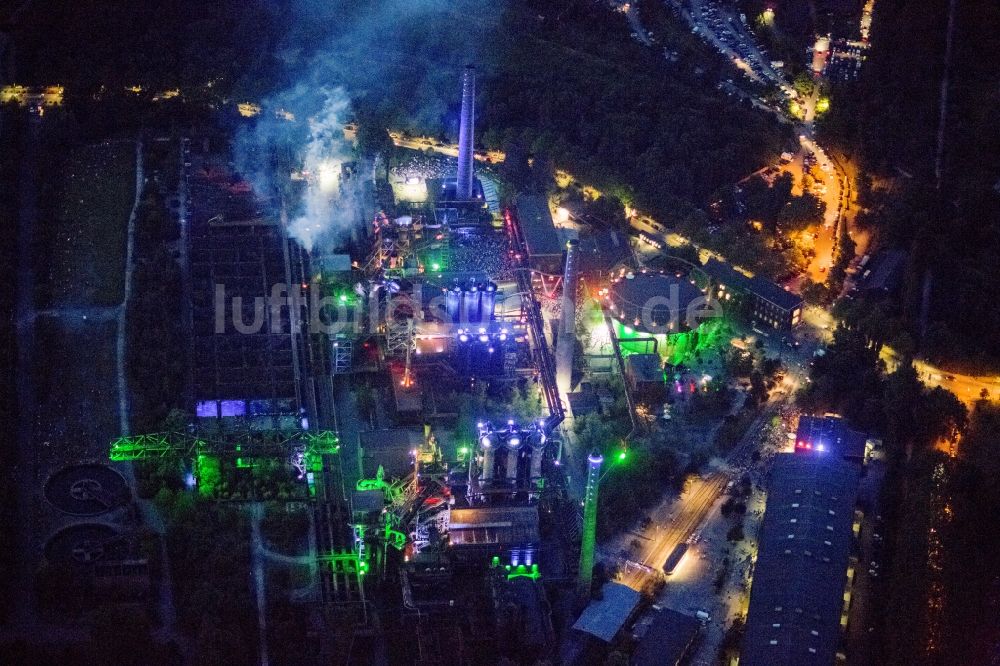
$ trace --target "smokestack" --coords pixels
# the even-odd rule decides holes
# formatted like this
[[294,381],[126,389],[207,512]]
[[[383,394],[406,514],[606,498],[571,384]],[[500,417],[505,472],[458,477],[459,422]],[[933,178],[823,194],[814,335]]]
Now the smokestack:
[[565,265],[561,306],[561,316],[559,333],[556,348],[556,378],[558,390],[564,394],[568,394],[572,387],[572,375],[575,339],[575,319],[578,264],[577,252],[578,240],[572,239],[567,242],[566,261]]
[[459,150],[456,197],[460,200],[470,200],[473,196],[474,125],[475,121],[474,105],[475,101],[475,68],[470,65],[465,67],[462,78],[462,100],[459,135]]
[[586,600],[590,598],[594,561],[594,554],[596,539],[596,530],[598,487],[600,479],[600,473],[603,462],[603,457],[599,452],[595,451],[588,456],[588,473],[585,491],[583,524],[581,550],[577,586],[577,595],[579,599]]

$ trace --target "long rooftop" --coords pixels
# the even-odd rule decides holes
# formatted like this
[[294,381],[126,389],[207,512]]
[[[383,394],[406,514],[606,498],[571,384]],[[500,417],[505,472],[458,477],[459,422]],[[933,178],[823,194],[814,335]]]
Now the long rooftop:
[[542,195],[520,195],[516,200],[517,219],[527,247],[528,254],[532,257],[561,255],[564,249],[557,235],[546,197]]
[[852,530],[855,499],[859,481],[859,469],[835,456],[824,457],[778,454],[768,480],[768,498],[751,592],[746,628],[740,659],[741,666],[801,666],[833,664],[841,639],[840,618],[853,537]]

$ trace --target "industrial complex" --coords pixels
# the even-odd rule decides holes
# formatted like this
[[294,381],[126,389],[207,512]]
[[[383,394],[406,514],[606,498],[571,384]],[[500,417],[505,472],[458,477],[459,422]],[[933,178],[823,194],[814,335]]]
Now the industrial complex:
[[77,2],[14,0],[0,10],[0,249],[10,274],[0,290],[0,354],[13,372],[0,389],[10,440],[0,453],[9,481],[0,492],[0,664],[147,666],[837,666],[1000,664],[1000,531],[990,528],[1000,507],[1000,311],[987,305],[1000,273],[1000,144],[992,138],[1000,73],[989,37],[1000,33],[1000,13],[986,0],[556,2]]
[[[297,212],[281,188],[264,192],[243,178],[220,151],[184,140],[183,312],[190,339],[190,373],[183,414],[172,414],[161,432],[123,433],[109,444],[110,465],[70,466],[53,475],[45,490],[64,512],[99,515],[125,508],[172,477],[201,504],[244,509],[255,535],[300,515],[296,555],[277,554],[267,536],[255,536],[251,554],[258,608],[286,599],[309,616],[308,634],[325,637],[308,650],[316,663],[330,663],[333,654],[350,654],[347,663],[376,663],[382,650],[391,664],[493,663],[482,655],[501,653],[516,662],[591,663],[625,640],[634,647],[635,663],[682,663],[707,632],[707,613],[649,606],[653,594],[676,569],[696,539],[694,523],[670,538],[671,549],[638,566],[628,553],[609,558],[597,546],[602,481],[628,453],[630,437],[662,428],[674,415],[697,424],[707,408],[721,424],[740,385],[725,367],[727,354],[747,354],[737,328],[788,332],[801,322],[803,301],[779,286],[717,260],[653,269],[637,255],[625,230],[585,220],[542,192],[498,193],[499,179],[474,153],[476,69],[462,69],[457,162],[402,152],[385,170],[384,181],[356,162],[323,162],[318,173],[294,171],[287,188],[341,209],[356,222],[348,235],[294,234]],[[798,568],[804,590],[813,565],[846,570],[848,530],[865,440],[835,417],[801,417],[795,449],[772,473],[756,582]],[[816,652],[826,654],[837,644],[834,590],[810,603],[772,583],[752,596],[744,658],[774,664],[767,651],[787,640],[787,631],[817,632]],[[56,531],[48,548],[54,560],[92,553],[76,565],[115,589],[134,579],[150,590],[150,562],[136,549],[134,528],[88,521]],[[615,413],[632,433],[582,447],[575,424]],[[789,552],[780,522],[798,522],[796,510],[810,512],[786,537],[799,545]],[[724,477],[714,477],[702,516],[722,494]],[[272,574],[291,566],[298,584],[289,588]],[[260,651],[268,651],[268,628],[261,614]],[[129,490],[137,472],[143,488],[138,499]]]

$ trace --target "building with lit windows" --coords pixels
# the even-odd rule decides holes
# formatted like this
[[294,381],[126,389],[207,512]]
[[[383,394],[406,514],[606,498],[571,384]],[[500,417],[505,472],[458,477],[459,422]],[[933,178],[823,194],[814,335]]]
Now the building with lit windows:
[[779,285],[761,276],[749,276],[735,269],[727,263],[710,258],[702,269],[709,279],[716,299],[722,303],[724,307],[741,311],[756,325],[774,330],[789,331],[800,322],[804,303],[801,297],[786,290]]

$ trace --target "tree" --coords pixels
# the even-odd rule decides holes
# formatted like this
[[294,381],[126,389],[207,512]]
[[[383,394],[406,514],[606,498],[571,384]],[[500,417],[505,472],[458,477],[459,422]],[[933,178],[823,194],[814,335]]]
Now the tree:
[[812,381],[798,400],[809,411],[818,412],[832,411],[840,413],[855,421],[863,427],[876,426],[881,422],[881,409],[878,403],[882,392],[881,363],[876,349],[859,330],[840,324],[834,332],[834,339],[824,355],[815,359],[811,374]]
[[750,381],[751,385],[749,397],[753,404],[758,405],[766,402],[768,395],[764,374],[759,370],[755,369],[750,376]]
[[504,182],[516,191],[521,191],[526,188],[531,178],[531,170],[528,153],[522,142],[518,140],[512,140],[504,144],[503,149],[505,153],[504,161],[499,165],[499,173]]
[[368,113],[359,114],[358,121],[356,149],[358,153],[364,156],[380,156],[386,170],[385,174],[388,178],[388,169],[397,148],[388,132],[389,120],[384,114],[375,112]]
[[524,389],[520,388],[514,388],[510,404],[511,410],[515,418],[523,422],[532,420],[541,415],[541,397],[538,391],[532,389],[532,384]]
[[848,234],[846,224],[841,224],[841,234],[838,241],[836,255],[834,263],[829,272],[826,284],[828,289],[835,294],[839,294],[846,276],[846,271],[855,256],[856,245],[852,238]]
[[547,192],[554,187],[554,167],[550,156],[545,152],[537,152],[532,161],[529,179],[527,185],[527,190],[534,193],[543,194]]
[[749,351],[736,348],[730,348],[725,354],[724,360],[726,371],[729,375],[736,377],[745,377],[750,375],[753,370],[753,356]]
[[812,77],[807,72],[803,72],[798,74],[793,81],[793,87],[798,94],[803,97],[808,97],[812,94],[816,84]]
[[776,230],[779,216],[789,202],[793,183],[791,175],[787,173],[783,173],[774,180],[770,186],[761,176],[755,176],[746,182],[743,187],[748,216],[752,219],[759,220],[772,232]]
[[809,304],[814,305],[824,305],[828,303],[830,299],[830,292],[823,283],[816,283],[807,277],[803,282],[801,293],[804,301]]
[[802,196],[791,197],[779,214],[778,223],[781,228],[787,231],[797,231],[817,223],[822,222],[825,209],[825,202],[809,192],[805,192]]

